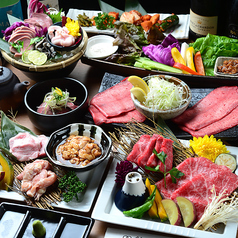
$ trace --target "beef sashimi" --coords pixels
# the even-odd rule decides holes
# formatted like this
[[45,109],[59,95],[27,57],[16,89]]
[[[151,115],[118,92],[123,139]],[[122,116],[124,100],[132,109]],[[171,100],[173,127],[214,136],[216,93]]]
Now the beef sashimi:
[[146,147],[147,143],[149,142],[151,137],[149,136],[151,135],[142,135],[138,141],[133,147],[132,151],[128,154],[127,159],[129,161],[133,162],[137,164],[137,161],[140,156],[143,152]]
[[172,120],[176,123],[186,127],[192,130],[198,130],[207,126],[221,119],[227,115],[238,106],[238,86],[226,86],[220,87],[215,89],[205,97],[202,99],[192,107],[188,109],[182,114],[174,119]]
[[118,116],[109,118],[105,117],[97,108],[92,105],[90,105],[89,108],[88,108],[93,118],[94,122],[96,125],[100,125],[104,123],[106,124],[113,123],[127,123],[133,120],[137,121],[138,122],[144,122],[146,118],[145,117],[145,116],[140,113],[140,112],[136,110],[132,110],[128,112],[122,114]]
[[[173,141],[170,139],[164,138],[163,142],[162,143],[160,152],[162,152],[162,151],[167,155],[165,161],[166,169],[166,173],[168,171],[170,171],[172,169],[173,165]],[[164,169],[165,171],[164,167],[164,164],[160,161],[160,170],[163,172],[165,172]]]
[[91,101],[90,104],[97,108],[106,118],[109,118],[117,116],[135,109],[135,107],[130,95],[130,89],[132,88],[132,84],[126,80],[124,80],[119,83],[104,91],[94,96]]
[[149,141],[146,145],[146,146],[140,155],[137,160],[137,163],[140,167],[145,168],[145,164],[146,165],[149,158],[152,155],[153,151],[154,147],[155,149],[155,145],[157,137],[158,136],[153,135],[150,139]]
[[177,179],[177,183],[173,183],[170,175],[169,173],[166,177],[166,187],[165,189],[164,181],[162,180],[156,183],[157,186],[164,198],[171,198],[172,193],[177,189],[181,187],[181,186],[189,181],[195,176],[202,173],[208,173],[209,175],[210,171],[217,170],[223,170],[227,172],[228,174],[232,174],[231,170],[228,167],[224,166],[218,165],[210,161],[209,159],[201,157],[191,157],[189,158],[188,158],[177,166],[176,168],[185,174],[180,179]]
[[231,194],[238,186],[238,176],[234,174],[230,171],[229,172],[225,170],[221,169],[214,169],[207,173],[201,173],[197,175],[177,189],[171,194],[171,199],[175,200],[177,196],[182,196],[187,198],[194,203],[195,207],[201,206],[203,203],[205,208],[201,209],[196,208],[197,214],[197,218],[200,219],[203,213],[206,206],[212,200],[210,200],[212,193],[213,184],[217,195],[225,190],[226,190],[226,194]]
[[238,125],[238,107],[235,108],[235,109],[231,111],[228,115],[224,117],[220,120],[213,123],[199,130],[192,130],[184,126],[180,126],[181,129],[189,133],[194,137],[202,137],[206,135],[208,135],[208,136],[216,134],[233,127],[237,125]]
[[[149,158],[146,165],[153,168],[154,167],[155,167],[161,162],[157,156],[153,153],[152,154]],[[155,148],[155,149],[159,154],[160,152],[161,146],[163,141],[163,137],[159,135],[158,136],[158,137],[156,141]]]

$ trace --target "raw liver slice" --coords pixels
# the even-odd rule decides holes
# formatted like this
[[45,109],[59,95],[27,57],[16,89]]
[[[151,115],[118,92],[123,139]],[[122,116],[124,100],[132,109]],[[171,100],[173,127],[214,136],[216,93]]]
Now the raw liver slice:
[[137,164],[138,157],[140,157],[140,156],[143,152],[147,144],[150,140],[150,135],[142,135],[138,141],[133,147],[132,151],[128,154],[127,159],[129,161],[133,162]]
[[238,86],[225,86],[221,87],[215,89],[205,97],[202,99],[192,107],[188,109],[182,114],[174,119],[173,120],[175,123],[180,124],[192,130],[198,130],[215,122],[223,118],[238,106]]
[[135,107],[130,95],[130,89],[133,87],[131,83],[126,80],[124,80],[119,83],[104,91],[95,95],[92,99],[90,103],[92,105],[98,109],[104,116],[108,118],[117,116],[135,109]]

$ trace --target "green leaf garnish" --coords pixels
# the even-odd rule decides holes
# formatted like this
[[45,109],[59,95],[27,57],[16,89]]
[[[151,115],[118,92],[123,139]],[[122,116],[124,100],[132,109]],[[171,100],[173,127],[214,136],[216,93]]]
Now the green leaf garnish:
[[165,189],[166,187],[166,175],[169,174],[171,175],[172,182],[175,183],[178,181],[176,179],[182,178],[180,177],[184,176],[184,173],[180,171],[175,167],[173,167],[170,171],[166,172],[166,168],[165,161],[167,156],[168,155],[163,152],[165,151],[163,151],[159,153],[154,149],[153,152],[164,165],[164,172],[160,170],[160,166],[158,164],[156,167],[152,168],[148,166],[145,166],[145,169],[155,172],[160,172],[164,175],[164,179]]

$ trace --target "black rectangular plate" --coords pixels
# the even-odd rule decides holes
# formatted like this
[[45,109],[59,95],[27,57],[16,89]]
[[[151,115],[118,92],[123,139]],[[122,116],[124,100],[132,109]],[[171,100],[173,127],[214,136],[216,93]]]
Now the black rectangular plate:
[[46,229],[46,234],[43,238],[64,238],[71,237],[84,238],[88,237],[94,223],[94,219],[83,216],[75,215],[49,210],[32,207],[24,205],[3,202],[0,207],[0,238],[30,238],[34,237],[32,234],[32,224],[34,220],[40,220]]
[[[100,86],[99,92],[101,92],[109,88],[118,83],[126,77],[123,76],[109,73],[105,73]],[[208,87],[202,88],[198,87],[191,87],[192,94],[192,98],[189,107],[193,106],[196,103],[203,98],[215,88],[214,86],[212,87]],[[215,138],[229,141],[233,141],[238,139],[238,126],[234,127],[214,135]],[[178,139],[192,139],[192,136],[188,133],[182,130],[174,123],[170,120],[165,120],[166,123],[170,128]],[[92,115],[89,112],[86,116],[87,120],[93,123]],[[108,125],[108,127],[122,126],[122,124],[118,124],[115,123]],[[147,119],[145,122],[146,124],[150,123]],[[237,83],[238,85],[238,80]]]

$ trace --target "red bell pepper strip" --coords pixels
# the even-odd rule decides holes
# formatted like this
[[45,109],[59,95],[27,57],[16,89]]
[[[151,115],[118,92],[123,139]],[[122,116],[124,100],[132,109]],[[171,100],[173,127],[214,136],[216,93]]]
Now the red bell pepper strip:
[[205,72],[203,63],[200,51],[199,51],[195,54],[194,58],[194,62],[196,70],[196,71],[202,75],[205,75]]
[[194,75],[203,75],[199,73],[194,71],[188,67],[180,63],[176,62],[175,62],[173,66],[175,68],[177,68],[187,72]]

